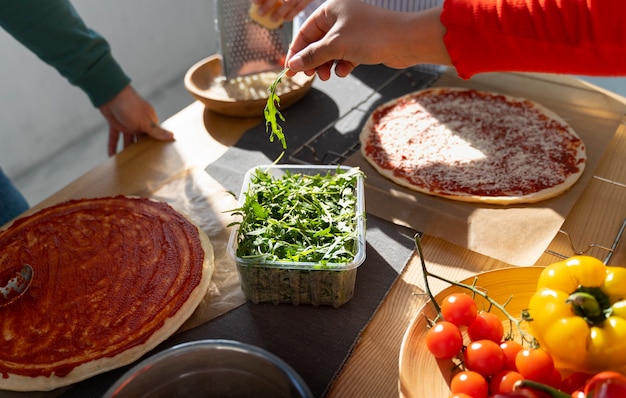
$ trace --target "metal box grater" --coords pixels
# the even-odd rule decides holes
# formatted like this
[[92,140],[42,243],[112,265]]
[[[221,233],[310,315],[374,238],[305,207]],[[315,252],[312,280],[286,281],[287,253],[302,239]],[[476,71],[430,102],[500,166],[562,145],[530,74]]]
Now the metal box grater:
[[251,4],[251,0],[216,0],[216,18],[215,25],[219,40],[219,51],[222,57],[222,66],[225,77],[230,78],[272,70],[282,70],[286,53],[292,36],[292,24],[285,22],[281,28],[269,30],[252,21],[249,16],[249,11]]

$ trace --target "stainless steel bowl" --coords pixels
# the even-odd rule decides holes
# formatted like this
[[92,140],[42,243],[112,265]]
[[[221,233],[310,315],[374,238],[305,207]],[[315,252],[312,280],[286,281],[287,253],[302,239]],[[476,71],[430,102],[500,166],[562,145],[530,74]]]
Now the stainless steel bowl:
[[142,361],[127,372],[106,392],[104,398],[149,397],[222,397],[226,398],[245,397],[295,397],[308,398],[313,396],[308,387],[299,375],[288,365],[278,357],[260,348],[239,342],[227,340],[201,340],[174,346]]

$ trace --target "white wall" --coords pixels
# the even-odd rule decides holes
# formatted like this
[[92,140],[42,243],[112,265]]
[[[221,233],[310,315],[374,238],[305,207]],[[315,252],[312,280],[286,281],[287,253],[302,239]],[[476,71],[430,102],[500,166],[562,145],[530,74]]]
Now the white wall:
[[[133,80],[133,84],[139,93],[148,98],[174,82],[183,83],[181,77],[189,67],[199,60],[216,52],[217,44],[214,28],[214,0],[72,0],[75,6],[88,26],[105,36],[111,45],[113,54]],[[93,108],[84,93],[70,84],[53,69],[44,63],[23,47],[4,31],[0,29],[0,120],[0,167],[11,177],[19,176],[30,168],[48,159],[71,143],[96,130],[102,130],[101,134],[107,134],[104,120],[97,109]]]

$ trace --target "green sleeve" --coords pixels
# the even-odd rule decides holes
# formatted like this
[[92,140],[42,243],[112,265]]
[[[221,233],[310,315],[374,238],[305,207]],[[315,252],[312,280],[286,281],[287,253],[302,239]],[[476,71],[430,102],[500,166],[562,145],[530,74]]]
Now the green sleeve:
[[109,44],[102,36],[87,27],[77,12],[68,0],[0,0],[0,25],[10,34],[48,64],[52,66],[72,84],[82,89],[88,96],[93,105],[97,107],[111,99],[130,83],[129,78],[112,56]]

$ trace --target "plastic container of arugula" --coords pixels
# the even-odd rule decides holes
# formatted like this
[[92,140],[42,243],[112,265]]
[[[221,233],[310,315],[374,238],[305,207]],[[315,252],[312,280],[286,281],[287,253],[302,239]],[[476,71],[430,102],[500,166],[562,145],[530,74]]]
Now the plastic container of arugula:
[[340,166],[302,165],[265,165],[253,168],[246,173],[239,200],[240,207],[231,213],[241,219],[234,222],[228,245],[228,252],[236,261],[242,289],[247,299],[255,303],[265,302],[341,306],[353,297],[357,268],[365,261],[365,211],[363,174],[359,168]]

